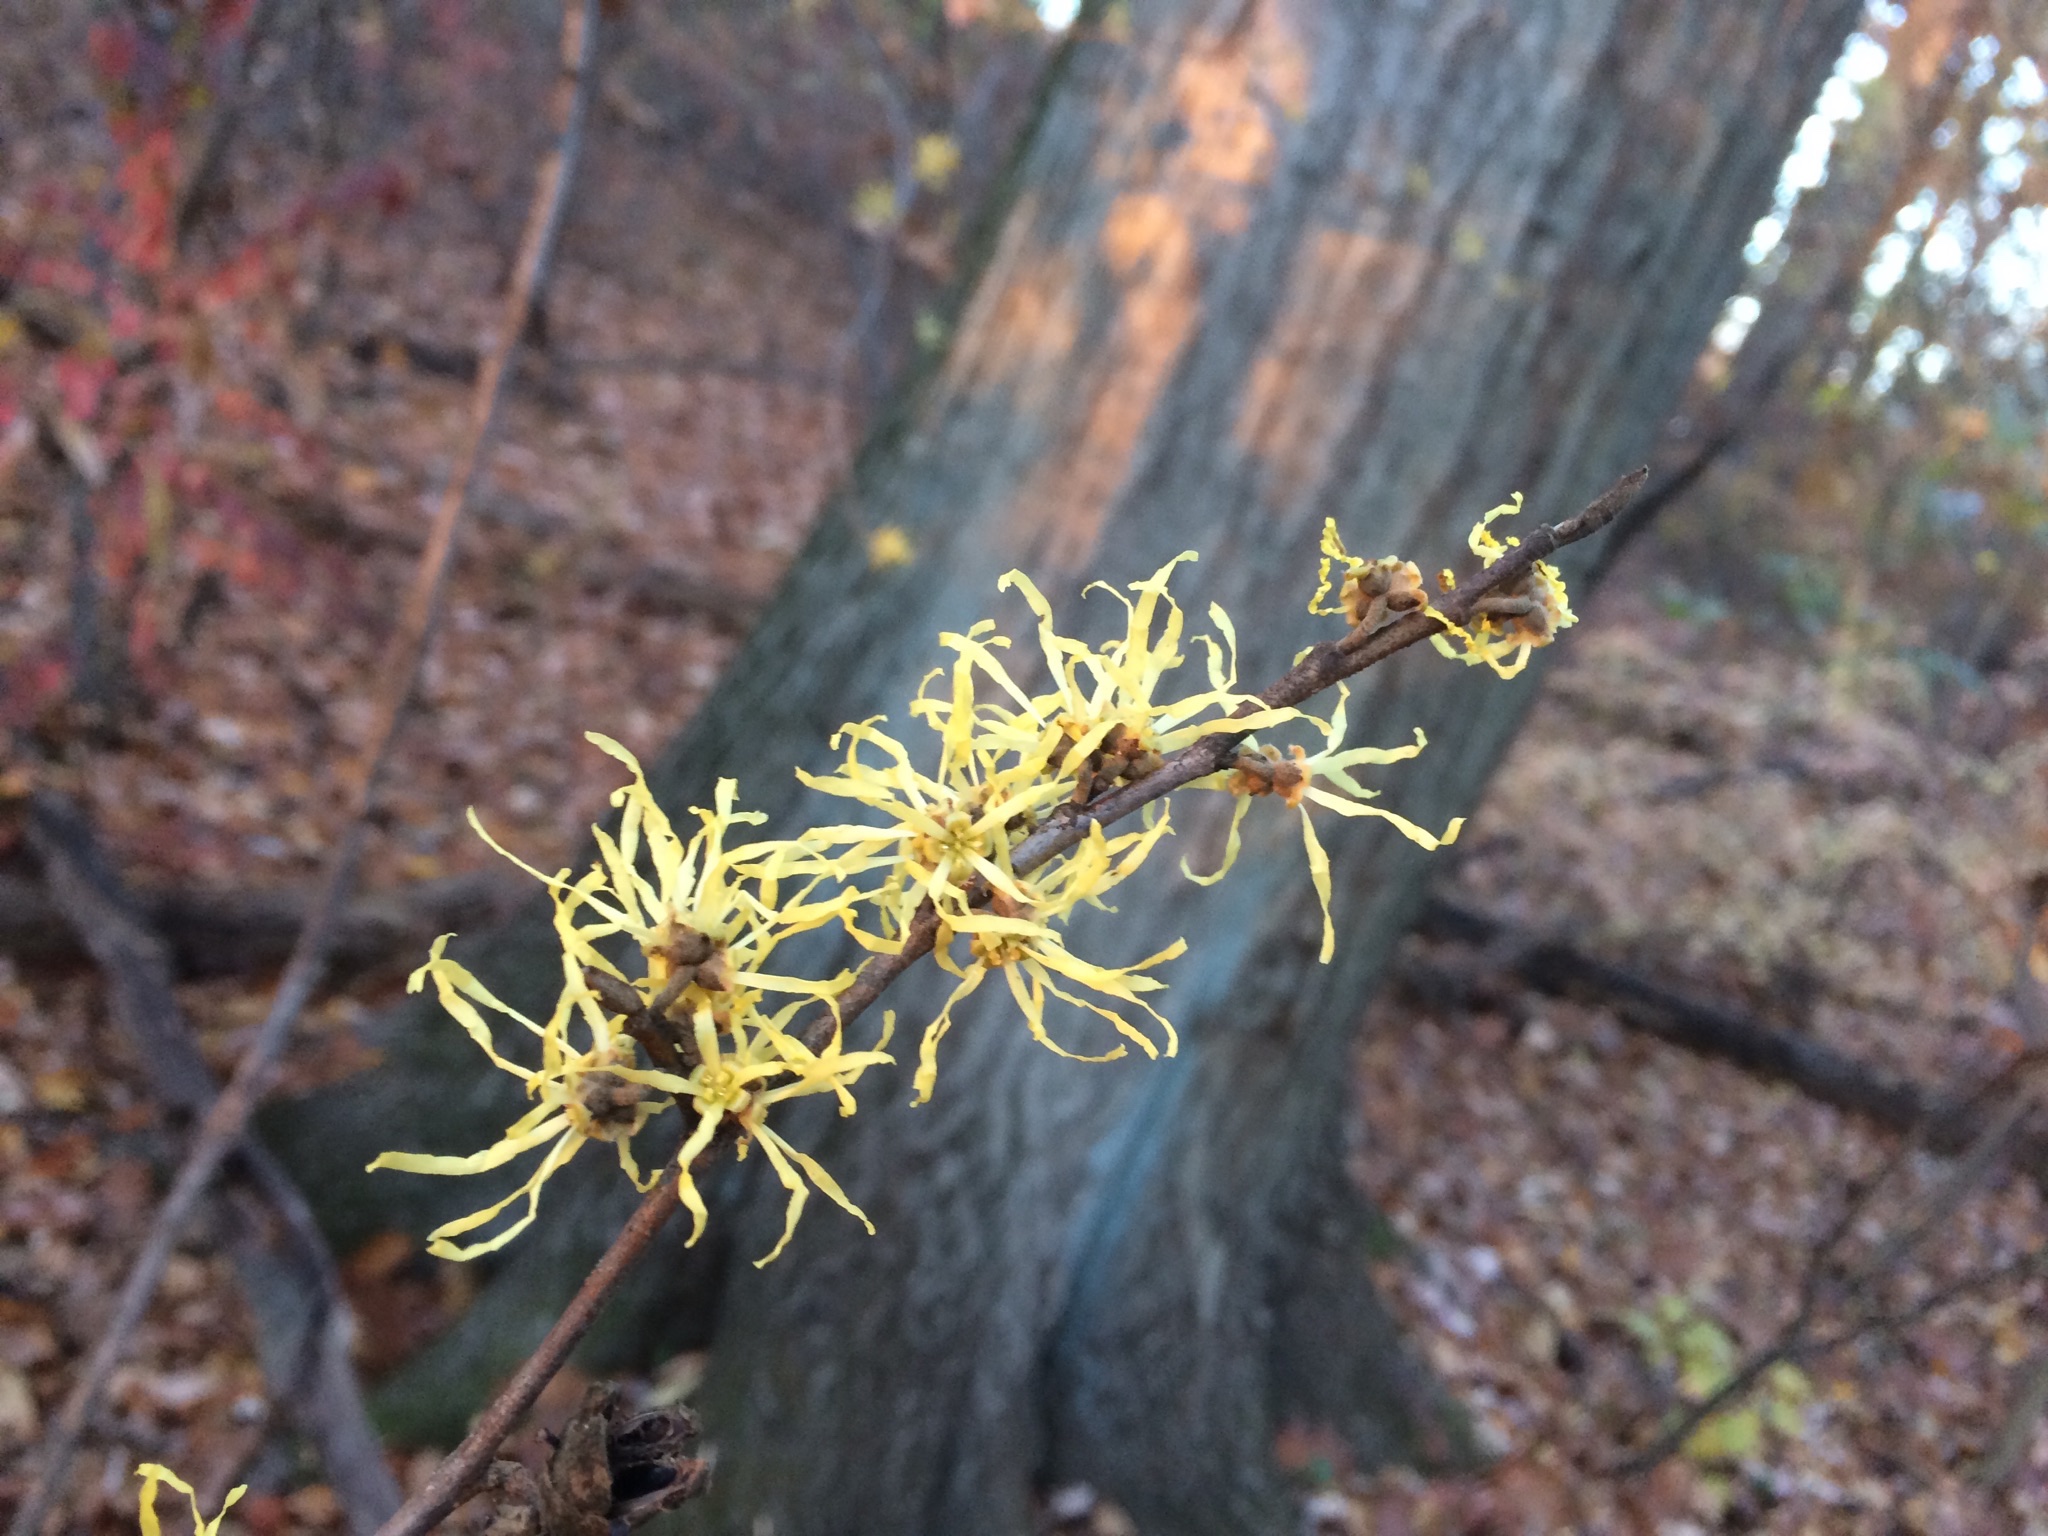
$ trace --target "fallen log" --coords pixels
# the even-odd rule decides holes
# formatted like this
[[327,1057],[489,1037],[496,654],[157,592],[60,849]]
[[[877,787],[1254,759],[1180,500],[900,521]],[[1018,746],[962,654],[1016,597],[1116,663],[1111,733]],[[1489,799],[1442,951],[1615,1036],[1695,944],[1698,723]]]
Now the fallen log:
[[[171,973],[178,980],[261,974],[284,965],[313,894],[310,889],[211,890],[186,886],[139,886],[126,894],[134,915],[166,946]],[[369,895],[352,902],[341,921],[326,983],[332,988],[418,954],[440,933],[476,929],[503,919],[531,890],[493,870],[428,881],[400,890]],[[19,874],[0,874],[0,951],[27,968],[67,968],[84,964],[91,957],[45,882]]]
[[[1557,937],[1531,932],[1482,910],[1438,895],[1427,902],[1417,930],[1426,937],[1480,947],[1479,972],[1492,971],[1538,992],[1604,1006],[1624,1026],[1700,1056],[1725,1061],[1758,1078],[1791,1086],[1807,1097],[1899,1133],[1917,1134],[1929,1151],[1951,1156],[1971,1146],[1981,1127],[1964,1094],[1900,1077],[1806,1034],[1779,1028],[1724,1004],[1670,987],[1641,973],[1606,962]],[[2021,1128],[2015,1140],[2014,1163],[2048,1191],[2048,1132],[2035,1125]],[[1432,991],[1446,983],[1423,961],[1410,968],[1425,973]],[[1468,974],[1462,987],[1468,992],[1479,977]]]
[[[1918,1130],[1929,1150],[1951,1154],[1969,1145],[1976,1131],[1973,1116],[1957,1112],[1951,1092],[1894,1075],[1807,1034],[1776,1027],[1744,1012],[1598,958],[1559,938],[1538,934],[1470,905],[1433,895],[1417,928],[1424,937],[1480,948],[1479,973],[1492,972],[1538,992],[1606,1006],[1624,1026],[1700,1056],[1720,1060],[1897,1133]],[[260,973],[283,964],[311,893],[291,888],[245,892],[156,886],[131,893],[137,913],[165,942],[179,980]],[[440,933],[484,928],[507,915],[530,891],[490,870],[369,896],[351,905],[342,923],[329,980],[332,987],[420,953]],[[73,930],[38,881],[0,874],[0,951],[29,966],[69,966],[88,959]],[[2029,1130],[2020,1138],[2019,1164],[2048,1190],[2048,1132]],[[1461,979],[1446,978],[1424,962],[1409,962],[1408,971],[1425,976],[1430,996],[1468,994],[1480,976],[1469,967]]]

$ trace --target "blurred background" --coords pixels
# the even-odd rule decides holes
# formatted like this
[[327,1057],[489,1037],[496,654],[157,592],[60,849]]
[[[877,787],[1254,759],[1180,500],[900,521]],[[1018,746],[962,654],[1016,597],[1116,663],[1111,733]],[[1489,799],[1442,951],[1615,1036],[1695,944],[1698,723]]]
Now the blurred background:
[[[1386,1219],[1367,1281],[1468,1424],[1473,1455],[1428,1473],[1384,1465],[1311,1418],[1276,1417],[1266,1451],[1301,1528],[1333,1532],[2048,1530],[2048,1340],[2040,1272],[2048,1146],[2029,1095],[2048,1023],[2048,14],[2038,0],[1916,0],[1860,12],[1744,207],[1741,262],[1653,443],[1650,511],[1620,534],[1456,850],[1441,857],[1351,1051],[1349,1170]],[[171,953],[203,1056],[223,1076],[256,1023],[346,799],[335,766],[363,743],[382,645],[467,416],[542,153],[559,10],[538,0],[7,0],[0,63],[0,1505],[22,1497],[47,1425],[141,1237],[181,1134],[24,833],[33,792],[78,806]],[[615,770],[579,740],[594,727],[653,759],[715,686],[872,430],[947,359],[1019,174],[1021,144],[1064,68],[1113,96],[1154,36],[1147,7],[1040,8],[1014,0],[622,0],[607,5],[566,227],[520,352],[332,982],[287,1054],[285,1091],[303,1095],[375,1068],[364,1032],[436,932],[485,926],[524,895],[462,822],[469,805],[541,868],[576,859]],[[132,1529],[136,1461],[168,1461],[211,1492],[251,1483],[227,1530],[342,1530],[348,1513],[287,1415],[221,1211],[188,1234],[72,1474],[64,1530]],[[459,1324],[480,1279],[424,1256],[415,1229],[337,1235],[360,1376],[371,1391]],[[1028,1495],[1039,1530],[1177,1530],[1054,1456]],[[652,1401],[688,1397],[706,1366],[698,1341],[622,1367]],[[853,528],[872,567],[891,563],[892,508],[869,501]],[[437,1443],[392,1443],[400,1483],[425,1475]],[[1485,484],[1439,515],[1462,524],[1516,486]],[[1427,257],[1447,270],[1484,261],[1451,233]],[[573,1372],[542,1405],[557,1424],[581,1389]]]

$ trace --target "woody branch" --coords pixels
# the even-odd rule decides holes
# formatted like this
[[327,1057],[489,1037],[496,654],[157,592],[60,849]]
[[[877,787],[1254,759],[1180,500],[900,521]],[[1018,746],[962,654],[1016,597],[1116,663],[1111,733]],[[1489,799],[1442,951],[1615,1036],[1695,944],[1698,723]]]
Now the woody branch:
[[[471,1432],[377,1536],[425,1536],[480,1482],[499,1446],[581,1339],[617,1282],[677,1208],[677,1170],[672,1166],[641,1203],[538,1347],[475,1422]],[[1291,669],[1257,696],[1264,708],[1296,706],[1425,639],[1476,619],[1488,600],[1526,578],[1539,561],[1610,526],[1627,508],[1649,476],[1644,467],[1623,476],[1573,518],[1534,530],[1523,542],[1428,610],[1416,611],[1371,632],[1356,628],[1339,641],[1315,646]],[[1079,845],[1091,830],[1126,819],[1150,803],[1233,764],[1248,731],[1214,731],[1163,757],[1155,771],[1075,805],[1063,806],[1013,848],[1011,861],[1016,874],[1025,876]],[[928,900],[918,908],[896,951],[866,960],[847,989],[805,1021],[799,1032],[806,1046],[817,1051],[868,1010],[895,981],[934,949],[942,922]],[[969,900],[984,904],[992,893],[980,883],[969,885]],[[622,1014],[640,1007],[621,991],[617,998]],[[716,1157],[721,1142],[703,1155]]]

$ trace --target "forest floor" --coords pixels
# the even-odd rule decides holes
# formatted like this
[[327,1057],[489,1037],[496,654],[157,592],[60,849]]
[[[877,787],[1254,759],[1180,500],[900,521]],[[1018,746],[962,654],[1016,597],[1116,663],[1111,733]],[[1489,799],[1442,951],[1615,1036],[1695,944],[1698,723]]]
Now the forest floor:
[[[1913,1151],[1854,1211],[1841,1255],[1893,1248],[1883,1305],[1908,1311],[1960,1283],[1960,1298],[1904,1325],[1866,1331],[1746,1400],[1769,1407],[1638,1478],[1618,1473],[1678,1401],[1785,1323],[1820,1237],[1897,1143],[1843,1114],[1629,1031],[1609,1010],[1496,981],[1455,1002],[1425,978],[1489,962],[1415,939],[1405,982],[1373,1006],[1358,1054],[1359,1172],[1402,1240],[1376,1279],[1500,1459],[1486,1476],[1450,1482],[1357,1473],[1311,1434],[1282,1437],[1311,1530],[1373,1532],[2048,1532],[2048,1430],[2036,1422],[1997,1487],[1975,1481],[2048,1341],[2040,1283],[1968,1290],[1971,1277],[2041,1248],[2040,1193],[2000,1167],[1957,1186],[1951,1162]],[[2048,648],[2039,644],[1974,696],[1944,697],[1906,664],[1842,638],[1790,647],[1658,609],[1652,540],[1568,638],[1540,705],[1442,879],[1459,900],[1929,1083],[1966,1084],[2000,1068],[2028,1036],[2012,989],[2036,936],[2025,891],[2048,867]],[[600,110],[549,307],[550,355],[515,387],[365,880],[379,891],[493,866],[462,818],[472,803],[535,863],[567,863],[616,776],[580,733],[599,727],[642,754],[658,748],[703,697],[849,458],[855,431],[840,343],[856,304],[846,237],[733,188]],[[485,342],[533,141],[513,88],[465,95],[403,147],[419,170],[404,211],[333,230],[319,333],[240,355],[291,421],[293,452],[216,454],[244,509],[230,520],[195,503],[147,576],[148,596],[171,618],[112,741],[60,740],[56,764],[0,763],[0,868],[21,868],[18,804],[32,781],[77,794],[134,882],[268,890],[304,884],[336,829],[342,797],[327,767],[362,741],[384,630],[470,398],[467,384],[420,367],[405,342],[469,348]],[[91,973],[0,962],[0,1507],[18,1498],[34,1447],[132,1254],[173,1150],[139,1062],[113,1032]],[[226,1527],[270,1534],[338,1528],[333,1495],[277,1449],[247,1315],[203,1225],[173,1263],[75,1476],[72,1530],[132,1530],[136,1461],[179,1466],[214,1500],[235,1480],[257,1484]],[[0,665],[19,669],[68,632],[70,559],[47,472],[16,452],[0,471]],[[373,1377],[460,1311],[464,1279],[394,1234],[343,1258]],[[351,1025],[393,995],[402,964],[326,1000],[306,1022],[288,1070],[298,1084],[361,1066]],[[70,174],[90,152],[59,127],[8,144],[0,235],[38,239],[35,178]],[[269,1000],[262,984],[225,979],[182,989],[210,1062],[224,1074]],[[74,123],[91,83],[62,69],[8,86],[10,119]],[[1106,1505],[1066,1529],[1120,1529]],[[401,1458],[407,1480],[432,1467],[424,1450]]]

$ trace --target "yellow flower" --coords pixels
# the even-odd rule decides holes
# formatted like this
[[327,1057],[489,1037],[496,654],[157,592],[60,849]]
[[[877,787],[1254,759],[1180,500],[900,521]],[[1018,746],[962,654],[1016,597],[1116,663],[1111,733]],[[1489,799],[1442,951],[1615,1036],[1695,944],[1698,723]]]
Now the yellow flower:
[[733,1120],[742,1135],[738,1155],[744,1159],[751,1143],[758,1141],[789,1197],[782,1237],[756,1267],[772,1262],[786,1247],[809,1197],[803,1176],[861,1222],[872,1236],[873,1225],[820,1164],[788,1143],[765,1124],[768,1108],[787,1099],[825,1093],[836,1095],[842,1116],[854,1113],[855,1105],[848,1088],[868,1066],[894,1061],[884,1050],[893,1028],[893,1015],[886,1015],[882,1037],[873,1051],[846,1053],[837,1034],[823,1053],[813,1053],[798,1039],[771,1026],[735,1028],[722,1038],[708,1008],[699,1008],[692,1024],[700,1061],[688,1079],[678,1084],[656,1073],[693,1100],[700,1115],[696,1126],[678,1153],[680,1198],[695,1220],[689,1243],[694,1244],[704,1232],[709,1213],[692,1177],[692,1165],[725,1121]]
[[[1561,573],[1547,562],[1537,561],[1526,575],[1479,600],[1470,628],[1445,621],[1446,632],[1430,636],[1432,645],[1443,655],[1472,665],[1485,664],[1504,679],[1518,675],[1526,666],[1533,649],[1549,644],[1558,631],[1576,622]],[[1489,510],[1471,530],[1467,544],[1489,569],[1520,541],[1511,536],[1502,541],[1489,526],[1499,518],[1520,513],[1523,497],[1517,491],[1508,502]],[[1443,619],[1433,607],[1428,611]]]
[[960,165],[962,156],[958,142],[947,133],[926,133],[918,138],[914,146],[913,163],[914,174],[919,183],[934,191],[943,191]]
[[158,1485],[166,1483],[189,1498],[194,1521],[194,1536],[217,1536],[226,1513],[246,1492],[246,1485],[237,1486],[228,1493],[218,1514],[210,1521],[203,1519],[194,1488],[161,1464],[148,1463],[139,1465],[135,1472],[144,1482],[139,1509],[140,1528],[144,1536],[161,1536],[161,1524],[154,1505]]
[[[614,978],[662,1021],[692,1031],[699,1018],[743,1041],[752,1083],[780,1075],[802,1084],[818,1080],[819,1059],[783,1029],[807,998],[830,1002],[851,980],[846,973],[824,982],[773,973],[761,968],[782,939],[835,921],[854,900],[852,892],[813,901],[823,875],[798,868],[807,854],[794,844],[763,842],[732,846],[731,832],[765,818],[734,810],[735,782],[719,782],[712,811],[695,810],[700,826],[687,842],[677,834],[630,753],[605,737],[589,739],[632,769],[633,781],[612,797],[622,811],[617,836],[595,828],[600,859],[579,879],[541,873],[494,842],[472,812],[471,823],[492,847],[539,879],[551,893],[563,975],[555,1009],[539,1022],[504,1003],[446,952],[444,935],[409,982],[415,992],[431,977],[442,1004],[497,1067],[520,1079],[533,1105],[491,1146],[466,1157],[387,1152],[369,1167],[457,1176],[490,1171],[533,1151],[542,1156],[525,1182],[502,1200],[441,1226],[429,1237],[430,1252],[463,1260],[501,1248],[534,1221],[543,1185],[591,1139],[614,1143],[622,1169],[642,1189],[652,1186],[632,1155],[631,1140],[678,1095],[696,1098],[692,1079],[639,1065],[634,1041],[585,977],[589,970]],[[501,1054],[483,1009],[509,1020],[534,1037],[541,1064],[529,1069]],[[637,941],[647,965],[643,977],[625,978],[600,946],[619,934]],[[874,1052],[842,1057],[835,1050],[832,1082],[842,1088],[877,1058]],[[524,1211],[485,1239],[465,1246],[455,1242],[523,1200]],[[794,997],[771,1017],[761,1007],[770,992]],[[685,1170],[686,1205],[696,1195]]]
[[[1464,819],[1454,818],[1440,836],[1397,814],[1366,803],[1377,795],[1355,781],[1349,770],[1360,765],[1381,765],[1416,757],[1428,743],[1418,727],[1413,745],[1395,748],[1341,748],[1347,725],[1348,685],[1340,684],[1338,701],[1329,719],[1321,723],[1325,739],[1324,751],[1311,755],[1296,745],[1284,756],[1274,748],[1245,746],[1232,770],[1197,782],[1199,787],[1225,789],[1237,798],[1220,867],[1208,876],[1197,875],[1183,862],[1183,872],[1198,884],[1213,884],[1231,869],[1241,848],[1241,823],[1252,799],[1275,795],[1299,813],[1312,882],[1322,911],[1323,929],[1319,961],[1327,964],[1334,953],[1335,935],[1330,909],[1331,874],[1328,856],[1314,830],[1308,807],[1316,805],[1349,817],[1373,817],[1385,820],[1412,841],[1431,851],[1455,841]],[[1321,787],[1318,777],[1336,787],[1342,794]]]
[[[765,971],[764,964],[783,939],[832,923],[852,898],[847,894],[811,901],[824,876],[803,866],[807,851],[801,844],[767,841],[728,847],[734,829],[765,822],[763,814],[735,810],[736,781],[718,780],[712,811],[692,808],[701,825],[686,843],[655,799],[633,754],[608,737],[588,732],[587,739],[631,769],[632,782],[614,792],[610,802],[622,812],[617,837],[594,827],[600,858],[573,886],[562,872],[550,877],[501,848],[471,812],[471,824],[491,847],[545,884],[556,899],[556,929],[565,949],[565,964],[576,977],[588,965],[635,984],[650,1004],[668,993],[665,1011],[672,1019],[685,1020],[704,1002],[723,1012],[747,1009],[766,991],[830,999],[851,980],[845,975],[823,982]],[[632,937],[647,961],[643,978],[625,978],[597,945],[617,933]],[[651,880],[640,869],[643,852],[654,876]],[[795,891],[784,890],[793,873],[798,878]]]
[[[882,917],[882,932],[872,935],[848,919],[853,937],[875,953],[893,953],[920,905],[929,900],[940,922],[936,960],[962,982],[924,1034],[915,1082],[916,1101],[928,1101],[935,1081],[937,1046],[950,1027],[953,1006],[977,989],[990,970],[1002,970],[1034,1038],[1062,1055],[1075,1055],[1052,1040],[1044,1022],[1048,997],[1095,1012],[1154,1057],[1160,1048],[1121,1013],[1072,994],[1061,982],[1088,988],[1152,1014],[1174,1050],[1172,1027],[1136,994],[1163,985],[1141,972],[1183,951],[1180,943],[1132,968],[1099,967],[1069,954],[1052,924],[1119,883],[1141,864],[1171,827],[1163,813],[1144,828],[1110,837],[1094,826],[1080,845],[1026,879],[1012,865],[1012,850],[1072,788],[1057,767],[1072,740],[1046,700],[1030,700],[1010,677],[997,654],[1007,643],[983,620],[964,632],[941,635],[956,661],[928,675],[911,708],[941,739],[934,773],[920,772],[904,746],[871,720],[847,725],[833,740],[847,743],[844,766],[832,776],[798,775],[813,789],[857,801],[885,815],[886,826],[827,826],[809,831],[802,842],[846,850],[818,864],[844,879],[886,870],[882,883],[862,897]],[[967,938],[970,956],[965,969],[949,953],[955,935]],[[1006,702],[979,699],[978,682],[997,683]],[[1121,1045],[1105,1055],[1076,1058],[1107,1061],[1126,1053]]]
[[[1322,536],[1318,586],[1307,607],[1312,615],[1343,615],[1356,628],[1372,633],[1411,611],[1428,606],[1420,572],[1414,563],[1393,557],[1365,560],[1350,555],[1333,518],[1326,520]],[[1331,589],[1331,573],[1334,566],[1342,566],[1343,575],[1335,604],[1325,601]]]
[[887,524],[873,530],[867,538],[867,557],[870,570],[883,570],[898,567],[909,563],[915,558],[915,546],[907,533],[899,525]]
[[[1125,1045],[1095,1056],[1076,1053],[1053,1041],[1044,1022],[1048,996],[1097,1015],[1155,1060],[1163,1050],[1114,1007],[1104,1007],[1064,988],[1055,977],[1147,1012],[1164,1033],[1163,1055],[1177,1052],[1177,1035],[1171,1023],[1139,995],[1166,985],[1142,973],[1185,952],[1184,939],[1128,967],[1105,967],[1074,957],[1051,924],[1068,919],[1078,904],[1101,905],[1100,896],[1137,870],[1169,827],[1164,816],[1151,827],[1110,839],[1097,824],[1073,851],[1024,884],[1021,901],[999,893],[986,909],[947,919],[933,951],[938,965],[961,980],[923,1037],[914,1082],[916,1103],[928,1102],[935,1084],[938,1046],[950,1027],[953,1007],[978,989],[990,970],[1000,970],[1033,1038],[1057,1054],[1081,1061],[1100,1062],[1124,1057]],[[969,962],[963,969],[949,954],[955,934],[968,938]]]
[[1489,568],[1520,542],[1518,538],[1510,536],[1503,540],[1491,532],[1491,524],[1502,517],[1518,515],[1522,509],[1523,497],[1521,492],[1511,493],[1510,500],[1487,511],[1468,533],[1468,548],[1481,558],[1483,566]]
[[[820,792],[854,801],[883,814],[886,825],[836,825],[810,829],[802,841],[810,849],[844,846],[844,856],[818,858],[817,867],[847,879],[881,868],[891,872],[881,886],[862,895],[883,916],[883,941],[899,939],[920,904],[929,899],[942,917],[970,911],[970,885],[978,876],[993,891],[1024,900],[1010,866],[1011,847],[1035,825],[1039,812],[1064,796],[1063,788],[1043,778],[1039,766],[1027,762],[1004,765],[974,737],[970,679],[964,660],[956,669],[956,686],[964,681],[969,693],[965,708],[957,699],[941,724],[942,748],[936,776],[918,771],[904,746],[872,720],[846,724],[830,741],[835,750],[845,742],[845,760],[838,772],[820,777],[798,770],[799,780]],[[880,754],[880,763],[862,758],[864,746]],[[869,942],[869,948],[894,947],[892,942]]]
[[[1084,591],[1105,591],[1125,606],[1124,635],[1096,649],[1058,633],[1047,600],[1023,573],[1012,570],[999,581],[1000,590],[1016,589],[1037,616],[1039,645],[1053,682],[1052,693],[1027,698],[985,647],[970,653],[1019,706],[1014,712],[992,711],[981,732],[1027,761],[1041,753],[1076,782],[1073,798],[1083,802],[1110,784],[1144,777],[1157,768],[1161,757],[1216,729],[1243,704],[1254,709],[1230,721],[1230,729],[1257,730],[1297,717],[1293,709],[1270,709],[1236,687],[1236,642],[1233,622],[1220,606],[1212,604],[1208,614],[1219,636],[1195,635],[1207,654],[1207,686],[1178,697],[1161,695],[1164,682],[1187,660],[1181,646],[1185,615],[1167,590],[1172,569],[1197,555],[1186,551],[1129,588],[1135,600],[1098,581]],[[961,638],[971,645],[977,632]]]
[[[500,1000],[464,967],[444,954],[449,934],[436,939],[427,962],[411,975],[408,990],[417,992],[431,976],[443,1007],[466,1030],[496,1066],[521,1080],[534,1104],[491,1147],[463,1157],[386,1151],[368,1166],[423,1174],[460,1175],[488,1172],[543,1146],[547,1150],[524,1184],[500,1201],[439,1226],[429,1237],[428,1251],[443,1259],[466,1260],[501,1248],[535,1220],[542,1186],[591,1139],[614,1142],[621,1166],[640,1188],[648,1187],[631,1153],[630,1139],[669,1102],[660,1095],[669,1078],[637,1068],[633,1046],[577,978],[562,989],[553,1018],[540,1024]],[[497,1051],[492,1031],[477,1003],[514,1021],[539,1040],[543,1065],[534,1070],[520,1066]],[[462,1247],[452,1240],[493,1221],[504,1209],[524,1199],[525,1212],[485,1240]],[[590,1046],[579,1051],[569,1046],[567,1026],[573,1010],[589,1026]]]
[[[678,1096],[692,1100],[700,1118],[679,1153],[681,1201],[695,1218],[691,1243],[701,1236],[708,1214],[689,1169],[723,1119],[733,1118],[747,1138],[758,1138],[792,1197],[784,1243],[803,1207],[804,1193],[791,1168],[792,1160],[835,1200],[853,1210],[828,1174],[765,1127],[767,1107],[786,1098],[829,1092],[838,1096],[842,1115],[854,1112],[849,1088],[867,1067],[894,1060],[884,1052],[892,1019],[874,1051],[847,1053],[836,1038],[823,1053],[814,1053],[784,1027],[804,1004],[794,1001],[771,1019],[752,1014],[720,1021],[709,1001],[700,1002],[690,1025],[698,1063],[687,1077],[635,1065],[632,1045],[596,1007],[598,1042],[587,1052],[566,1056],[559,1048],[560,1032],[535,1023],[491,995],[473,975],[442,954],[445,936],[411,981],[414,991],[431,974],[445,1008],[463,1024],[497,1065],[525,1081],[536,1104],[491,1147],[466,1157],[385,1152],[369,1166],[429,1174],[458,1175],[490,1171],[544,1145],[547,1151],[524,1185],[490,1206],[444,1224],[429,1236],[430,1253],[463,1261],[503,1247],[535,1219],[542,1186],[591,1139],[614,1142],[622,1168],[641,1190],[651,1187],[657,1175],[642,1176],[629,1146],[634,1135]],[[524,1069],[498,1055],[475,1001],[508,1016],[542,1039],[545,1063],[541,1070]],[[464,1247],[452,1239],[483,1226],[523,1199],[525,1212],[486,1240]],[[582,1007],[589,995],[565,991],[560,1008]]]

